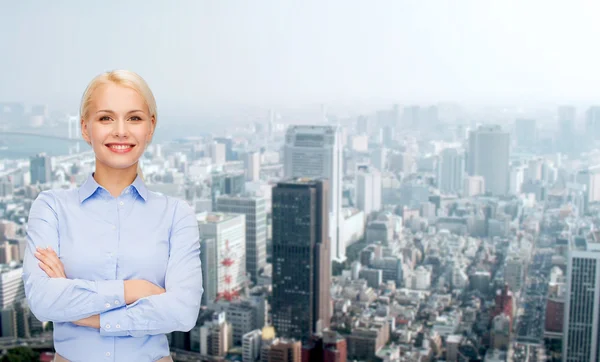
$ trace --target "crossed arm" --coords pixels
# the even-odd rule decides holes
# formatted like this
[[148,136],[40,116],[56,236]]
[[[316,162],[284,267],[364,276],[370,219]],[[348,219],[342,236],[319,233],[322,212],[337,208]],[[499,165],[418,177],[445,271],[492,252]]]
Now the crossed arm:
[[27,232],[28,246],[24,261],[23,277],[26,294],[32,313],[41,321],[69,322],[88,327],[99,328],[102,335],[113,336],[139,336],[168,333],[174,331],[188,331],[195,325],[199,310],[199,303],[203,291],[199,250],[199,239],[196,216],[186,203],[179,203],[174,214],[170,238],[171,247],[165,280],[165,290],[144,280],[100,280],[96,281],[66,278],[63,266],[54,250],[58,250],[58,217],[56,211],[56,202],[51,192],[43,192],[33,203],[30,213]]

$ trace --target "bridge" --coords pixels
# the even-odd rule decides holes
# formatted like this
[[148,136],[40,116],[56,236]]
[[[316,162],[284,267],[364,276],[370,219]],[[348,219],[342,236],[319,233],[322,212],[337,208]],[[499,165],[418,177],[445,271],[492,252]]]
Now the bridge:
[[36,137],[41,138],[52,139],[71,142],[85,142],[82,138],[72,138],[61,136],[31,132],[21,131],[0,131],[0,135],[17,136]]

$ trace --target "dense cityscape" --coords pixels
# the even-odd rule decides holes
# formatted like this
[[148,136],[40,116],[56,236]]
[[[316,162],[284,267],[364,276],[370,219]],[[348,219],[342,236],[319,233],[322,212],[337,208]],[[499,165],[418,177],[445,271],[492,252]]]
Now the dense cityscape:
[[[485,118],[455,104],[395,105],[368,113],[339,117],[322,106],[320,116],[302,122],[274,109],[246,124],[226,125],[214,133],[188,136],[151,144],[141,161],[145,182],[151,190],[186,200],[196,211],[199,226],[204,292],[200,317],[191,332],[175,332],[168,336],[175,361],[321,361],[326,362],[365,361],[598,361],[600,274],[600,237],[598,211],[600,196],[600,107],[561,106],[538,114],[509,109]],[[78,117],[50,110],[48,106],[0,102],[1,145],[0,180],[1,346],[4,358],[23,354],[40,361],[52,361],[52,324],[39,322],[28,308],[21,277],[29,206],[43,189],[78,187],[94,169],[94,155],[81,140]],[[25,157],[10,155],[24,145],[50,141],[52,148]]]

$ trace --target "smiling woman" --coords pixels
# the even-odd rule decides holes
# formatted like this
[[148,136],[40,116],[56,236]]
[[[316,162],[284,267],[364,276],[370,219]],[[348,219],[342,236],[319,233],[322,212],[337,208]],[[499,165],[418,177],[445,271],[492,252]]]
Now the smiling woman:
[[32,312],[40,320],[54,322],[54,343],[57,353],[55,361],[171,361],[166,334],[175,331],[188,331],[195,325],[203,292],[198,225],[194,211],[184,202],[148,191],[138,170],[139,160],[153,136],[157,120],[155,99],[145,81],[137,74],[127,71],[114,71],[97,76],[87,88],[82,99],[81,113],[81,129],[84,140],[91,145],[96,157],[96,171],[77,189],[43,191],[31,206],[27,230],[28,245],[24,260],[23,274],[26,296]]
[[[85,140],[92,146],[97,158],[97,168],[106,165],[111,166],[110,161],[116,161],[112,166],[120,169],[131,167],[134,160],[137,172],[141,177],[141,169],[138,162],[147,145],[151,142],[157,120],[157,110],[155,98],[144,80],[138,75],[132,72],[124,71],[113,71],[113,72],[101,74],[92,81],[84,93],[80,110],[82,135]],[[114,153],[130,155],[118,159],[107,157],[106,148]],[[129,137],[128,141],[123,138],[127,131]]]

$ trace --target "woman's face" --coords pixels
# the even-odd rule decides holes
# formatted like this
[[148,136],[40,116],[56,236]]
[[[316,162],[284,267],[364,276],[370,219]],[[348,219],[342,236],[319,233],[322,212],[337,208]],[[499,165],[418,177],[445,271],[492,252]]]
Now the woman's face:
[[81,121],[82,136],[92,147],[98,162],[109,168],[116,169],[125,169],[136,166],[146,147],[151,141],[155,125],[155,118],[149,114],[148,108],[142,96],[133,89],[110,83],[98,87],[92,95],[92,99],[86,119]]

